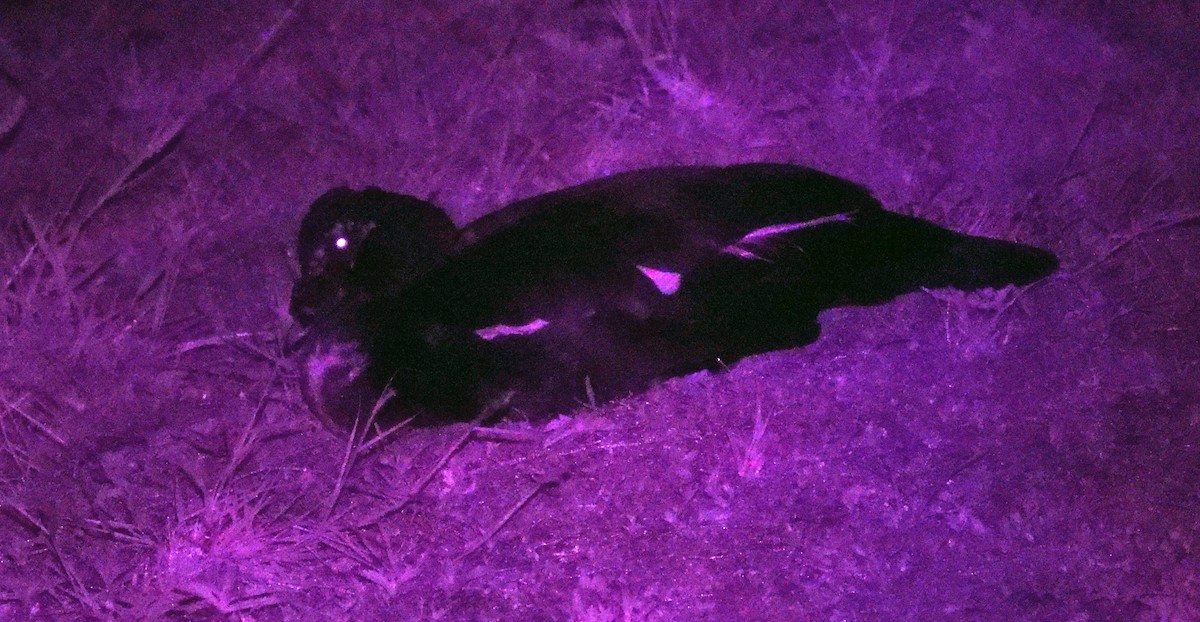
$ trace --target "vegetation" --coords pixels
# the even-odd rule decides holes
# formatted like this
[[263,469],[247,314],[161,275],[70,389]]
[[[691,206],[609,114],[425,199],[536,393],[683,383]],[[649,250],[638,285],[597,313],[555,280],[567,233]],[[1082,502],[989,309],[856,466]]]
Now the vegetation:
[[[0,10],[0,618],[19,620],[708,620],[1200,620],[1200,390],[1197,373],[1200,123],[1196,11],[1183,2],[1112,3],[624,0],[562,2],[260,0],[217,3],[6,3]],[[802,162],[866,184],[888,205],[959,229],[1047,246],[1061,255],[1064,271],[1030,288],[974,295],[932,291],[884,307],[828,312],[822,340],[805,349],[755,357],[719,374],[686,377],[602,410],[586,406],[548,422],[507,419],[485,436],[460,427],[397,431],[378,441],[330,436],[308,415],[283,346],[294,334],[286,312],[295,230],[308,203],[332,185],[376,185],[433,199],[462,224],[510,200],[642,165],[758,161]]]

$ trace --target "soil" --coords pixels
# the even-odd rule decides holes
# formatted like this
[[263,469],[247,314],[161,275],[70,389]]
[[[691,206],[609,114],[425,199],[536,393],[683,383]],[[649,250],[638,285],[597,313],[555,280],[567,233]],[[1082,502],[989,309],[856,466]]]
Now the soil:
[[[251,0],[242,2],[7,2],[0,17],[0,619],[23,620],[932,620],[1200,622],[1200,208],[1200,10],[1188,3],[937,2],[726,2],[715,0],[360,2]],[[434,200],[461,225],[514,199],[646,165],[795,161],[866,184],[890,207],[958,229],[1053,248],[1063,269],[1020,291],[915,293],[883,306],[826,311],[817,343],[672,381],[601,408],[585,405],[547,420],[504,419],[484,434],[459,426],[401,430],[371,445],[323,429],[305,407],[285,345],[296,333],[287,312],[297,225],[309,203],[332,186],[377,186]]]

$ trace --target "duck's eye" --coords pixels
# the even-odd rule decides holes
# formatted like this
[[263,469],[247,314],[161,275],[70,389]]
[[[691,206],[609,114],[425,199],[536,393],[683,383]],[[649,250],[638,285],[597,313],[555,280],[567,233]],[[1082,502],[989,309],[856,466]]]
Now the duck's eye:
[[339,237],[335,240],[334,244],[337,249],[345,249],[348,247],[349,243],[348,239],[345,237]]

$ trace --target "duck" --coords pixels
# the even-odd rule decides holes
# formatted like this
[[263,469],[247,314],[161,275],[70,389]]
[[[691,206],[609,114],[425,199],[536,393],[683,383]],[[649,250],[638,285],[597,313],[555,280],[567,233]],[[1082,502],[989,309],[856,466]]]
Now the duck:
[[[456,230],[443,211],[424,201],[376,189],[331,191],[335,198],[314,203],[302,223],[298,255],[313,262],[294,285],[291,309],[298,322],[311,330],[301,358],[306,399],[328,428],[346,430],[368,415],[434,425],[500,412],[534,419],[643,392],[664,380],[698,371],[726,369],[747,356],[808,345],[820,337],[819,313],[832,307],[876,305],[924,288],[978,289],[1028,285],[1056,271],[1059,262],[1053,252],[1025,244],[953,231],[927,220],[886,210],[867,188],[831,174],[794,164],[751,163],[727,166],[671,166],[630,171],[517,201]],[[314,239],[326,245],[323,257],[312,251]]]

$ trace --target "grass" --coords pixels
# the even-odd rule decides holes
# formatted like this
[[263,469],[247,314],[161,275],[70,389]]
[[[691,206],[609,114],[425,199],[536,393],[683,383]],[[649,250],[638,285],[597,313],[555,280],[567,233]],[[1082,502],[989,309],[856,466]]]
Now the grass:
[[[540,5],[461,1],[396,13],[383,3],[263,2],[244,16],[163,17],[170,12],[107,3],[51,15],[40,4],[1,9],[0,28],[0,270],[0,618],[282,620],[327,618],[653,620],[688,619],[953,619],[971,610],[986,619],[1197,619],[1195,574],[1193,356],[1182,343],[1196,309],[1185,295],[1196,281],[1195,232],[1195,112],[1184,71],[1064,9],[961,3],[920,8],[903,5],[634,1]],[[333,184],[376,184],[434,199],[462,223],[508,200],[640,165],[782,159],[821,167],[870,185],[888,205],[961,230],[1053,246],[1065,260],[1063,274],[1031,288],[909,297],[886,308],[828,313],[823,339],[805,350],[756,357],[722,373],[675,380],[645,395],[542,422],[379,431],[369,418],[347,438],[331,436],[307,415],[284,346],[293,231],[306,203]]]

